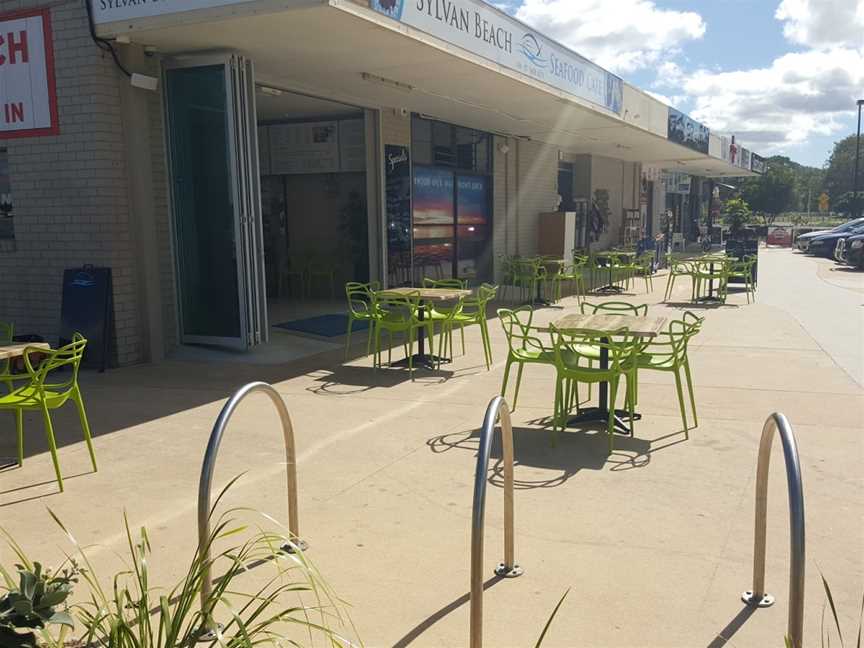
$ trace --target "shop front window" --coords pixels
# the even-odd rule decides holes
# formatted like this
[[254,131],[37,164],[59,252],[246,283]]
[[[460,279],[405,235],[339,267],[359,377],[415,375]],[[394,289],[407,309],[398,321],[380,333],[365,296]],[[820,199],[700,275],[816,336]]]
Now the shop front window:
[[413,172],[413,244],[414,266],[419,276],[440,279],[455,277],[477,281],[486,280],[491,272],[491,198],[492,194],[491,163],[491,138],[489,134],[440,122],[415,117],[413,122],[412,147],[415,157]]
[[14,239],[14,211],[11,190],[11,184],[9,174],[9,166],[8,153],[6,149],[0,149],[0,239]]

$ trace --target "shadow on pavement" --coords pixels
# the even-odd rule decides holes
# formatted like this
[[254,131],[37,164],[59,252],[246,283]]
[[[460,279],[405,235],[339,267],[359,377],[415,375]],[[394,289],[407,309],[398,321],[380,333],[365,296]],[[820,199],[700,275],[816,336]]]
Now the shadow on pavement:
[[723,648],[734,635],[750,618],[757,608],[746,606],[717,634],[714,640],[711,641],[706,648]]

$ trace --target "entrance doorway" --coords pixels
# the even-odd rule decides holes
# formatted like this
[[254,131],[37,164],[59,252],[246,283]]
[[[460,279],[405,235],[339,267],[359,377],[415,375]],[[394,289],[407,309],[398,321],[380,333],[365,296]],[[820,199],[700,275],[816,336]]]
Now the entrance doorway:
[[367,282],[370,278],[369,217],[367,203],[367,159],[365,111],[356,107],[258,85],[257,92],[259,146],[261,151],[262,216],[268,303],[271,321],[275,325],[325,313],[342,312],[344,308],[344,284],[349,281]]

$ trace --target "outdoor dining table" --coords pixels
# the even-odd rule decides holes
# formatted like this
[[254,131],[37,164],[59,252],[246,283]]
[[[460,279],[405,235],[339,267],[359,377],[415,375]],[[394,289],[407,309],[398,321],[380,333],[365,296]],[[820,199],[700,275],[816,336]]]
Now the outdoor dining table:
[[608,250],[608,251],[595,253],[595,258],[607,260],[606,266],[608,267],[609,275],[609,280],[607,285],[597,288],[595,292],[610,293],[620,293],[624,291],[622,287],[615,285],[613,277],[613,265],[611,256],[619,259],[626,258],[628,263],[637,256],[636,252]]
[[[640,317],[629,315],[619,315],[597,314],[591,315],[569,314],[553,322],[552,327],[564,333],[570,333],[586,330],[612,333],[626,328],[629,335],[647,339],[655,337],[665,329],[667,321],[666,317]],[[599,402],[597,407],[579,408],[577,414],[569,419],[568,426],[598,422],[607,423],[609,418],[608,383],[602,381],[599,385]],[[632,431],[624,420],[630,416],[628,411],[616,409],[614,417],[615,431],[622,434],[632,435]],[[608,348],[602,347],[600,354],[600,369],[608,369],[609,361]],[[633,420],[639,420],[642,416],[636,412]],[[605,344],[609,342],[608,338],[604,337],[600,339]]]
[[[392,295],[407,297],[419,295],[420,305],[418,311],[418,319],[422,322],[425,318],[425,313],[429,303],[438,303],[456,300],[472,295],[472,291],[467,289],[412,287],[401,287],[397,288],[384,289],[378,292],[379,295]],[[439,358],[433,355],[425,355],[425,327],[420,327],[418,333],[418,353],[413,356],[413,367],[422,366],[433,370],[438,362],[450,362],[449,358]],[[408,358],[394,363],[398,366],[408,365]]]
[[[23,344],[0,345],[0,362],[17,358],[23,356],[26,349],[50,350],[50,345],[46,343],[21,343]],[[0,470],[18,465],[18,458],[13,458],[0,456]]]

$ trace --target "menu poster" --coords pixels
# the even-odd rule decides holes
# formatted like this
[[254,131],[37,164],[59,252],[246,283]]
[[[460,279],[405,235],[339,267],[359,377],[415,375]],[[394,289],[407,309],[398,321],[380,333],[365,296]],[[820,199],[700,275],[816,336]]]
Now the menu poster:
[[340,156],[340,170],[344,172],[353,172],[366,171],[365,119],[339,120],[339,131],[338,135]]
[[293,124],[279,124],[270,126],[270,153],[271,173],[276,175],[289,174],[333,173],[339,171],[339,157],[338,126],[336,121]]
[[387,224],[388,254],[390,267],[395,268],[403,265],[410,268],[411,240],[411,175],[409,151],[408,147],[387,144],[384,151],[385,177],[385,193]]

